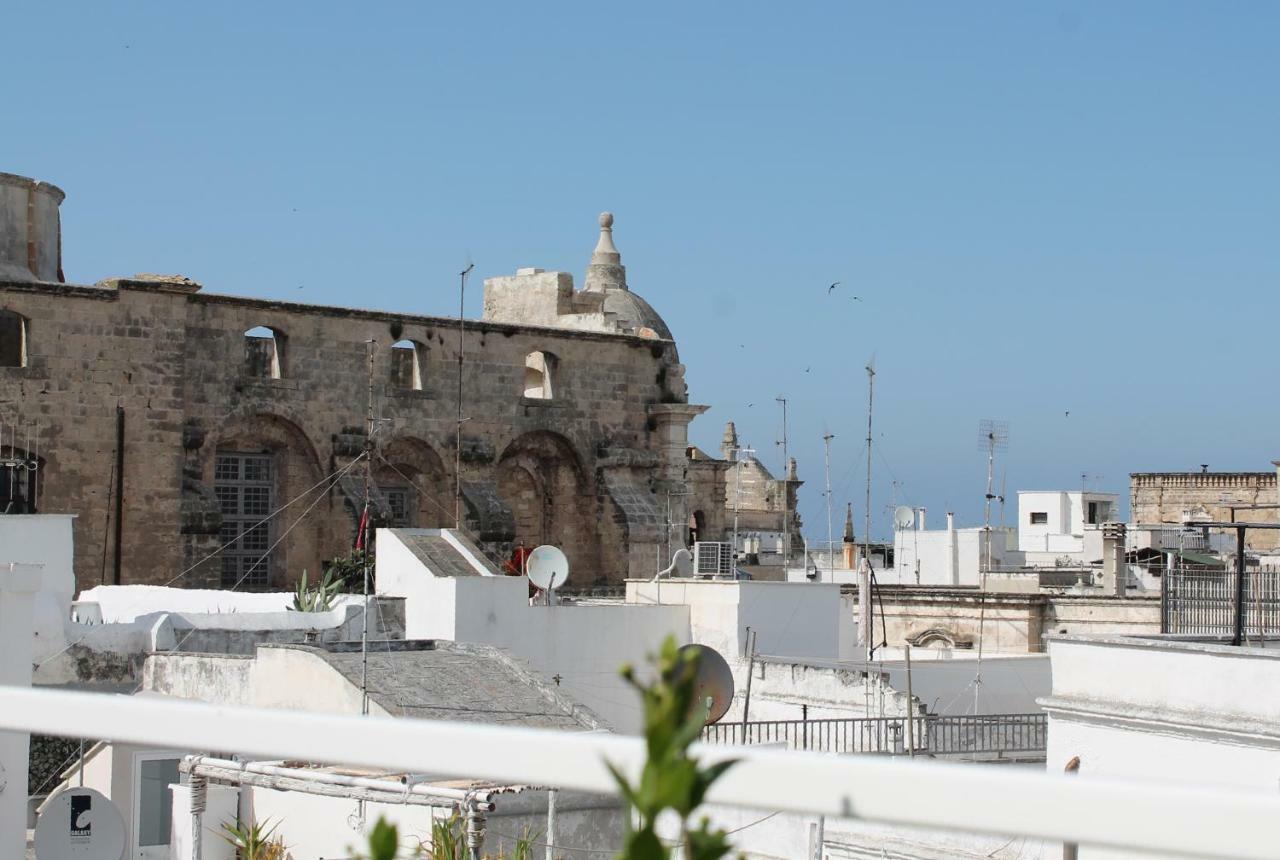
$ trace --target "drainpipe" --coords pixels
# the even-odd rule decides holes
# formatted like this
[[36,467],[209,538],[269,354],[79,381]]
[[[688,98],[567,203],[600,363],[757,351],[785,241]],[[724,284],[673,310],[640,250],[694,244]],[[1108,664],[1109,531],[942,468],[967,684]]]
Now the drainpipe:
[[116,482],[113,569],[113,583],[121,586],[122,572],[123,497],[123,473],[125,461],[124,451],[125,431],[125,413],[122,406],[117,405],[116,416],[116,442],[115,475]]

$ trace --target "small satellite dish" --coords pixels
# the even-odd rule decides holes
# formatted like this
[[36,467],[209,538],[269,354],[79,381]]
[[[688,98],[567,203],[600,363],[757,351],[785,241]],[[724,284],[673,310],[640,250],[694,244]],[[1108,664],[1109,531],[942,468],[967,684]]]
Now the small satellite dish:
[[680,654],[693,653],[698,654],[697,675],[695,682],[697,701],[708,703],[708,712],[707,724],[717,723],[730,708],[734,693],[734,684],[732,672],[724,658],[715,650],[707,646],[696,644],[688,644],[680,648]]
[[35,849],[37,860],[62,860],[73,857],[85,860],[121,860],[125,847],[124,817],[112,802],[96,790],[80,787],[67,789],[50,799],[39,817],[35,831]]
[[535,548],[529,555],[526,562],[528,577],[533,584],[544,591],[549,592],[559,588],[566,581],[569,571],[569,565],[566,555],[558,548],[551,545],[542,545]]
[[911,507],[903,505],[895,507],[894,516],[894,527],[900,530],[910,529],[914,525],[915,519],[915,512]]

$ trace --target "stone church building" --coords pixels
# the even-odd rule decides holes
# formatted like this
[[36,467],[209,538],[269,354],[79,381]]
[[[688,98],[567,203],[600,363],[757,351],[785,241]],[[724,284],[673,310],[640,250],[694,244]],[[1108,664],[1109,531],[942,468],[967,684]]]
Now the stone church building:
[[628,576],[652,576],[690,536],[690,522],[718,538],[725,529],[724,461],[690,457],[687,425],[707,407],[690,404],[676,343],[659,314],[628,286],[608,214],[601,216],[599,237],[580,291],[568,273],[530,269],[485,281],[483,318],[477,321],[291,303],[213,294],[185,276],[135,275],[81,285],[65,283],[61,272],[60,190],[46,183],[0,173],[0,510],[75,513],[76,573],[80,587],[105,582],[286,589],[306,570],[315,578],[326,560],[350,552],[365,499],[365,450],[373,467],[368,500],[376,524],[427,527],[462,525],[487,552],[500,559],[517,543],[559,545],[571,561],[570,586],[616,582]]

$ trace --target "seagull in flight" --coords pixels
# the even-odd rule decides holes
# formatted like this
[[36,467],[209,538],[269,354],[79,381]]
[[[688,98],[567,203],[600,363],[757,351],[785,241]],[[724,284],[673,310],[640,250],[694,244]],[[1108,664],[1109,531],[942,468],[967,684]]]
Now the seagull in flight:
[[840,285],[841,282],[837,281],[832,283],[828,288],[828,296],[832,293],[836,287]]

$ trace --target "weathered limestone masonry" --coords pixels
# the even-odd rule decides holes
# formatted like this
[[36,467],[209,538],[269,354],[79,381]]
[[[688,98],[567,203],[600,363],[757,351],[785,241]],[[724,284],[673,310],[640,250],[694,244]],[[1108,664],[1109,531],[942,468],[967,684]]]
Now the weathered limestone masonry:
[[[1277,505],[1277,472],[1215,472],[1203,471],[1179,473],[1134,473],[1130,475],[1132,522],[1141,524],[1182,523],[1186,517],[1225,522],[1232,520],[1230,505]],[[1280,532],[1260,529],[1246,532],[1247,548],[1257,551],[1273,550],[1280,545]],[[1277,514],[1275,509],[1242,510],[1236,512],[1235,520],[1243,522],[1274,522]]]
[[[459,322],[451,319],[210,295],[186,277],[142,275],[85,286],[59,283],[60,257],[32,268],[26,241],[4,242],[5,266],[0,282],[0,366],[0,411],[10,423],[17,414],[40,426],[39,510],[76,513],[76,574],[79,587],[105,582],[162,583],[191,568],[175,585],[281,588],[350,548],[364,496],[359,468],[332,479],[364,450],[368,341],[374,341],[375,453],[373,509],[385,524],[428,527],[453,526]],[[687,495],[691,480],[686,427],[705,407],[689,404],[676,346],[660,317],[625,285],[625,271],[612,244],[610,215],[589,268],[586,288],[575,293],[567,273],[535,274],[529,292],[518,290],[526,274],[486,282],[484,320],[465,322],[461,480],[464,523],[488,550],[504,554],[517,541],[560,544],[572,562],[571,582],[586,584],[652,574],[667,553],[667,539],[680,546],[692,509],[707,509],[723,523],[723,490]],[[19,212],[0,218],[0,232],[30,233]],[[5,439],[0,455],[13,454],[27,443]],[[266,513],[296,499],[283,513],[261,526]],[[10,185],[52,186],[2,174]],[[119,501],[122,540],[114,538]],[[115,444],[121,416],[124,445]]]

